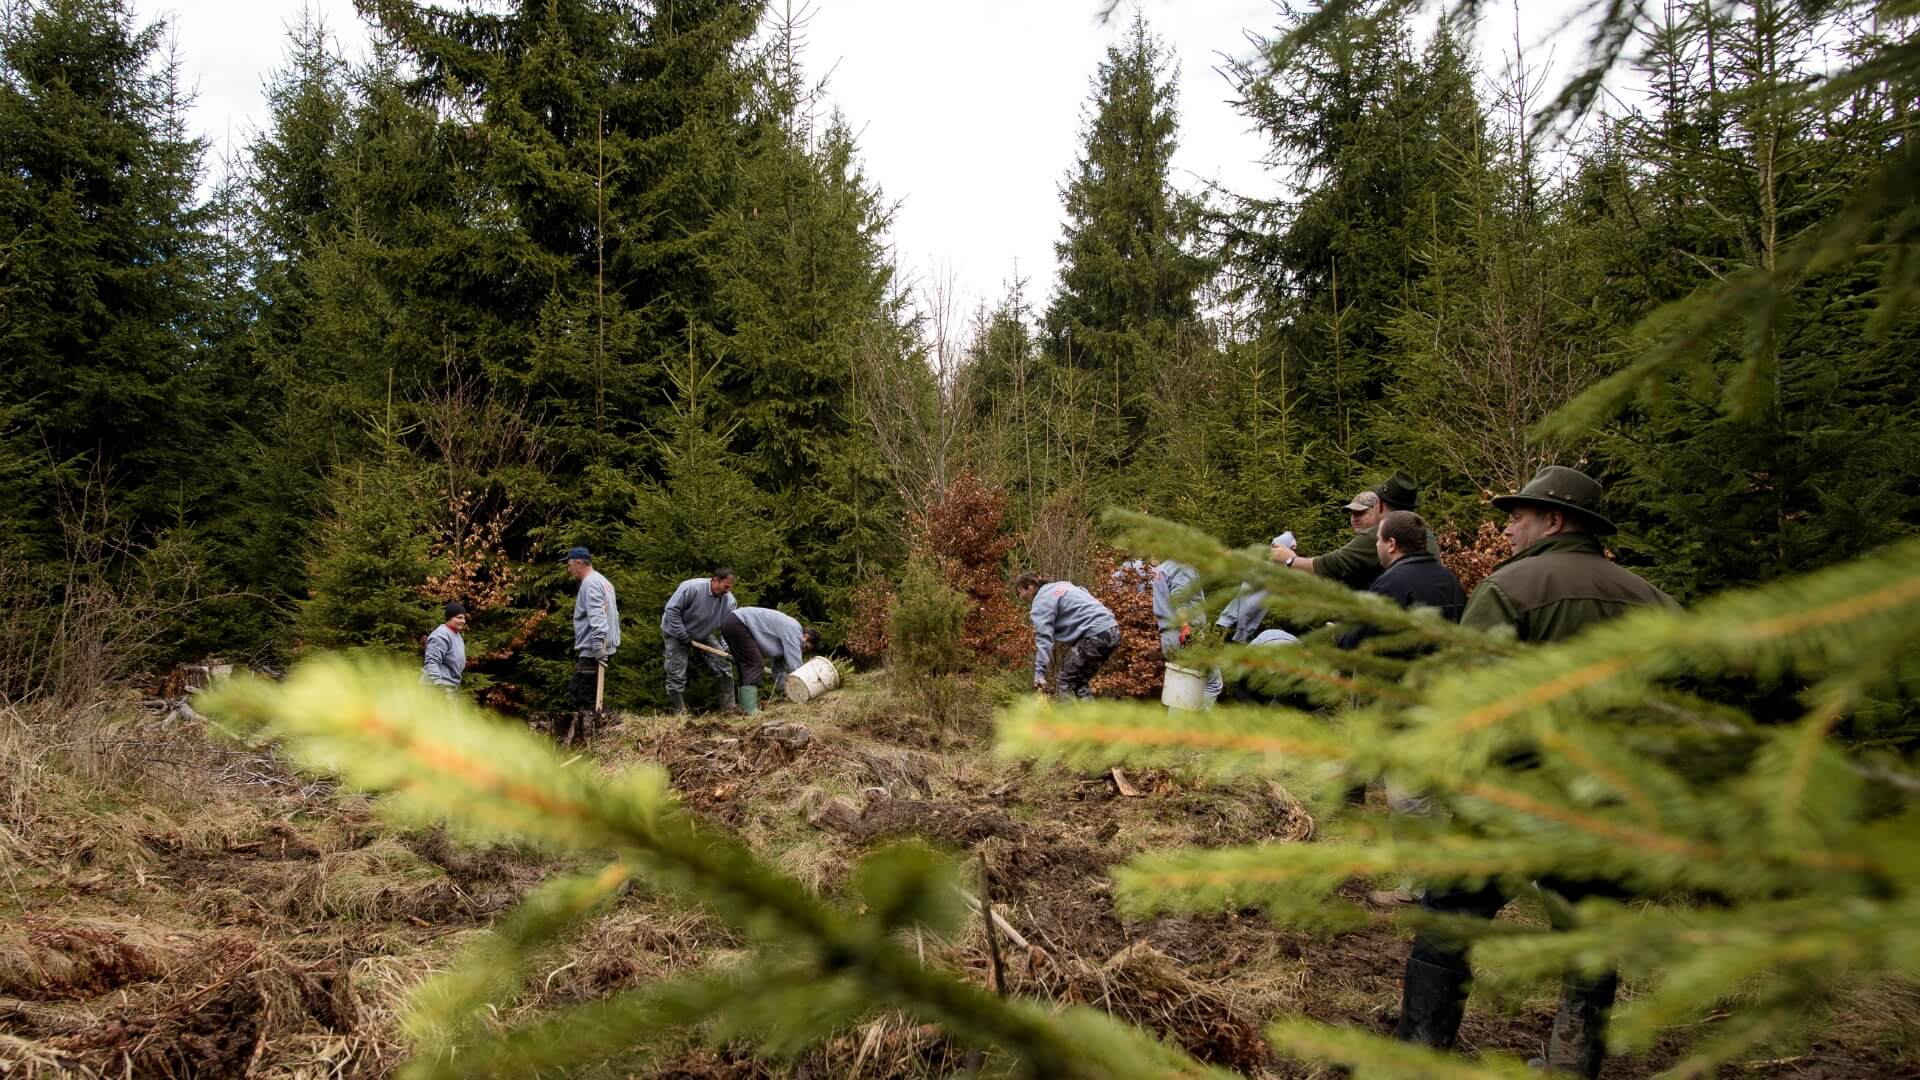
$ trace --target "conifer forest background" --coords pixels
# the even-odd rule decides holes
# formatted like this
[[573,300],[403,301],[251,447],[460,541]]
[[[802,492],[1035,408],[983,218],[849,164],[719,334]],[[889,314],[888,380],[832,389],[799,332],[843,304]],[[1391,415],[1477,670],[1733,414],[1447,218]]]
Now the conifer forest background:
[[[789,5],[733,0],[356,1],[376,44],[356,63],[311,18],[290,29],[262,128],[224,158],[188,127],[178,41],[123,0],[0,2],[0,547],[1,865],[14,892],[0,936],[0,1061],[225,1076],[308,1054],[273,1075],[384,1074],[411,1052],[420,1076],[571,1070],[641,1029],[712,1025],[757,1044],[731,1077],[804,1052],[830,1054],[822,1075],[1022,1071],[1029,1075],[1317,1075],[1277,1061],[1336,1062],[1374,1076],[1495,1076],[1246,1014],[1248,1000],[1194,990],[1200,938],[1222,972],[1280,947],[1248,926],[1310,924],[1339,883],[1401,870],[1413,847],[1364,830],[1304,843],[1340,800],[1210,738],[1228,730],[1349,775],[1503,782],[1501,747],[1441,736],[1503,685],[1539,691],[1534,721],[1654,794],[1570,775],[1546,797],[1660,821],[1590,856],[1665,897],[1701,898],[1702,971],[1663,968],[1680,940],[1625,916],[1600,950],[1648,988],[1627,1075],[1718,1075],[1818,1002],[1894,1016],[1898,1044],[1849,1061],[1920,1068],[1914,884],[1920,546],[1920,5],[1910,0],[1595,0],[1595,32],[1562,80],[1543,56],[1478,50],[1476,24],[1512,17],[1501,4],[1375,0],[1285,4],[1224,49],[1223,87],[1266,145],[1267,194],[1186,184],[1171,166],[1181,129],[1175,57],[1143,16],[1086,0],[1087,16],[1127,27],[1089,79],[1074,167],[1059,182],[1058,282],[967,305],[949,281],[895,265],[891,196],[863,172],[855,120],[825,111]],[[1107,698],[1151,696],[1162,660],[1127,558],[1194,562],[1217,610],[1283,529],[1317,553],[1348,539],[1341,502],[1399,469],[1421,481],[1420,507],[1468,587],[1506,553],[1491,502],[1549,464],[1574,465],[1605,484],[1612,556],[1690,609],[1535,660],[1410,615],[1389,629],[1429,659],[1338,661],[1309,639],[1290,675],[1220,646],[1228,674],[1302,696],[1266,715],[1228,708],[1167,737],[1210,763],[1162,754],[1158,706],[1101,703],[1084,727],[1019,697],[1033,639],[1006,579],[1023,568],[1099,588],[1130,635],[1096,687]],[[246,972],[105,1033],[48,1007],[199,963],[124,929],[45,923],[47,905],[278,843],[314,867],[272,896],[307,924],[370,919],[375,938],[326,953],[195,936]],[[665,722],[657,611],[678,581],[735,567],[740,598],[816,625],[848,676],[843,733],[816,719],[811,744]],[[687,819],[645,778],[566,800],[570,763],[377,672],[381,654],[412,663],[447,599],[469,607],[467,697],[518,721],[564,708],[576,544],[618,587],[624,636],[606,696],[640,733],[602,763],[666,762]],[[879,789],[958,801],[931,838],[976,851],[958,894],[1068,881],[1139,855],[1085,911],[1032,896],[1025,973],[1004,972],[991,917],[985,953],[918,937],[967,916],[931,854],[863,845],[894,834]],[[525,761],[522,781],[582,822],[566,836],[468,792],[445,758],[383,773],[413,745],[334,728],[303,665],[330,665],[342,706],[412,700],[481,761]],[[1193,814],[1032,852],[1045,822],[983,814],[987,792],[1078,807],[1074,774],[1123,762]],[[280,678],[221,690],[242,750],[170,727],[199,716],[151,680],[208,656]],[[525,901],[458,967],[448,951],[401,1020],[350,1017],[417,988],[398,937],[447,917],[487,926],[510,901]],[[211,825],[162,790],[206,771],[286,803]],[[1627,698],[1698,722],[1645,742],[1702,751],[1688,768],[1588,723]],[[1329,861],[1369,839],[1375,856],[1278,884],[1247,869],[1282,840]],[[1534,846],[1483,850],[1511,875],[1552,874],[1544,841],[1485,806],[1461,819]],[[153,1057],[209,1008],[248,1017],[256,1041]],[[1277,605],[1318,622],[1375,611],[1328,587],[1274,583]],[[537,1018],[473,1057],[473,1014],[488,993]],[[775,811],[770,774],[826,747],[826,778]],[[1810,924],[1823,964],[1720,934]],[[335,780],[411,807],[413,832],[382,833]],[[599,998],[585,1028],[541,1027],[546,1011],[637,984],[653,996]],[[1090,968],[1040,940],[1047,929],[1109,934]],[[1367,993],[1388,996],[1404,942],[1342,924],[1385,958]],[[1603,660],[1620,678],[1603,702],[1552,677]],[[115,690],[162,704],[164,738],[116,717]],[[1720,1001],[1755,1026],[1671,1041]],[[240,879],[194,917],[252,926]],[[533,961],[571,933],[582,990]],[[741,964],[684,973],[675,936]],[[310,1016],[298,1053],[261,1050],[290,1015]],[[1522,979],[1573,960],[1507,944]],[[1109,982],[1162,987],[1132,1011],[1101,996]],[[1346,1004],[1302,1010],[1335,1026],[1374,1014]],[[1696,857],[1637,864],[1650,836]],[[608,949],[671,959],[606,968]],[[1844,992],[1895,984],[1869,1008]],[[1520,1045],[1486,1020],[1489,1050]]]
[[[1894,82],[1862,83],[1840,98],[1801,92],[1836,63],[1904,40],[1905,25],[1868,4],[1655,5],[1632,40],[1647,98],[1600,102],[1569,130],[1539,88],[1541,58],[1477,55],[1452,20],[1420,32],[1397,4],[1359,4],[1297,47],[1286,14],[1228,75],[1248,122],[1267,135],[1278,199],[1182,193],[1168,165],[1180,132],[1166,48],[1138,21],[1091,78],[1077,166],[1062,182],[1059,286],[1040,296],[1016,279],[994,303],[961,311],[949,288],[890,264],[887,195],[866,178],[846,120],[815,114],[806,69],[761,5],[560,3],[464,10],[366,2],[379,45],[365,64],[343,63],[321,26],[296,26],[269,90],[270,120],[234,158],[216,161],[186,126],[174,46],[121,3],[13,3],[6,23],[0,237],[0,560],[13,616],[89,576],[143,572],[181,615],[150,627],[163,651],[284,661],[304,647],[415,643],[443,597],[467,599],[481,671],[538,704],[564,650],[563,550],[588,544],[638,614],[703,567],[735,565],[747,599],[801,612],[843,643],[863,585],[904,565],[914,517],[964,468],[1006,493],[1009,528],[1036,536],[1015,559],[1079,572],[1092,519],[1106,505],[1148,510],[1241,545],[1293,528],[1312,552],[1345,534],[1332,505],[1398,467],[1423,481],[1427,517],[1469,536],[1493,515],[1482,494],[1516,489],[1542,462],[1575,462],[1606,482],[1624,527],[1617,555],[1682,601],[1839,562],[1911,531],[1918,516],[1912,321],[1882,304],[1897,246],[1795,277],[1750,368],[1748,326],[1713,326],[1669,369],[1555,427],[1540,422],[1630,368],[1658,334],[1645,320],[1712,285],[1772,266],[1908,147],[1913,105]],[[659,693],[629,665],[614,696],[638,704]],[[648,619],[635,619],[629,652],[651,657]]]

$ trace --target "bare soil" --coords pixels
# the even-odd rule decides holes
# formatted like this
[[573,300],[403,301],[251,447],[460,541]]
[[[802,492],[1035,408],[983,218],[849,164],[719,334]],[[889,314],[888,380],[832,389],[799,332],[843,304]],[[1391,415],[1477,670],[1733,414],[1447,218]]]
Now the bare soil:
[[[395,830],[367,804],[258,754],[243,757],[179,726],[147,733],[171,763],[163,773],[145,763],[104,776],[40,773],[0,817],[0,1070],[8,1076],[369,1077],[388,1075],[406,1056],[395,1015],[407,991],[564,862],[524,850],[468,847],[438,830]],[[1321,937],[1278,926],[1254,910],[1127,919],[1116,910],[1109,870],[1142,851],[1168,846],[1310,841],[1301,808],[1265,787],[1208,785],[1155,771],[1129,777],[1143,797],[1121,798],[1110,782],[993,760],[986,724],[943,728],[904,714],[877,678],[863,677],[809,708],[778,704],[757,720],[628,716],[587,748],[608,771],[657,761],[695,814],[735,831],[789,873],[833,893],[865,849],[910,835],[977,859],[1000,910],[1033,948],[1006,950],[1010,992],[1098,1007],[1162,1033],[1200,1058],[1253,1076],[1304,1078],[1331,1074],[1275,1056],[1262,1029],[1283,1013],[1387,1032],[1392,1027],[1408,938],[1383,915],[1356,932]],[[639,888],[560,950],[507,1019],[696,969],[748,947],[724,924]],[[884,1016],[789,1062],[765,1062],[741,1047],[690,1047],[644,1075],[691,1078],[971,1075],[982,1063],[932,1027]],[[1797,1054],[1728,1071],[1738,1077],[1920,1077],[1891,1031],[1911,1021],[1911,1013],[1888,1024],[1849,1027]],[[1553,1014],[1552,986],[1514,1003],[1475,1002],[1462,1035],[1466,1052],[1535,1053]],[[977,923],[959,942],[927,948],[927,958],[984,982],[989,962]],[[1609,1062],[1607,1077],[1650,1077],[1683,1054],[1677,1037],[1645,1055]],[[27,717],[9,745],[24,755],[34,750]],[[1336,902],[1359,904],[1367,883],[1353,882]]]

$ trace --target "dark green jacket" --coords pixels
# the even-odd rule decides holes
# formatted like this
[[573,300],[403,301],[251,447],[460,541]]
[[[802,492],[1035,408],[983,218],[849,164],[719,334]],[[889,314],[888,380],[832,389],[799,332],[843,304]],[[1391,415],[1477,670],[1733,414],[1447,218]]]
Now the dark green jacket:
[[1486,631],[1503,625],[1513,627],[1520,641],[1540,643],[1566,640],[1592,624],[1620,616],[1635,607],[1678,607],[1676,600],[1606,557],[1599,539],[1587,534],[1563,534],[1540,541],[1505,561],[1474,590],[1460,624]]
[[[1367,589],[1381,572],[1376,546],[1377,526],[1356,533],[1343,547],[1313,558],[1314,575],[1333,579],[1359,590]],[[1437,557],[1440,553],[1435,535],[1429,528],[1426,535],[1427,554]]]

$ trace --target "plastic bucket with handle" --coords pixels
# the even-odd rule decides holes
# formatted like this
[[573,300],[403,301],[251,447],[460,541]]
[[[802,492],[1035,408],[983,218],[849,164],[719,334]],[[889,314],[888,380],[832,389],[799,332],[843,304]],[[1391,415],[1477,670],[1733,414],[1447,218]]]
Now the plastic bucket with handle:
[[840,673],[831,660],[823,656],[816,656],[803,663],[785,677],[785,694],[793,702],[804,704],[840,686]]
[[1198,711],[1205,707],[1206,672],[1167,662],[1165,666],[1161,702],[1169,708]]

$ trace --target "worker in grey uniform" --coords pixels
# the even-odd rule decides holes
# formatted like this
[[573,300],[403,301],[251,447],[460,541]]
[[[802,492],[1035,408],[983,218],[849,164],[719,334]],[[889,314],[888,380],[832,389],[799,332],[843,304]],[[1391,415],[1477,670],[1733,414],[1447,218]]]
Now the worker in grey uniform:
[[1016,592],[1030,607],[1030,618],[1035,634],[1034,690],[1043,692],[1047,689],[1049,669],[1055,644],[1073,648],[1057,673],[1060,698],[1091,698],[1090,681],[1120,643],[1118,624],[1112,612],[1085,589],[1067,581],[1046,582],[1038,573],[1024,572],[1014,581]]
[[[1163,656],[1172,663],[1195,634],[1194,625],[1205,627],[1204,590],[1194,583],[1198,573],[1193,567],[1168,559],[1155,567],[1152,585],[1152,606],[1159,628]],[[1223,688],[1222,673],[1216,668],[1208,672],[1204,690],[1206,704],[1210,706],[1218,699]]]
[[576,713],[591,713],[596,707],[596,692],[600,682],[601,672],[617,649],[621,640],[616,591],[606,577],[594,568],[591,552],[586,547],[574,547],[565,555],[568,573],[579,581],[573,613],[575,668],[569,685],[570,703]]
[[[1229,642],[1233,644],[1248,644],[1261,632],[1266,615],[1265,604],[1267,592],[1244,582],[1214,624],[1227,633]],[[1277,552],[1280,548],[1293,549],[1297,543],[1293,533],[1289,531],[1273,538],[1269,547]]]
[[429,634],[424,645],[422,682],[441,687],[451,693],[460,687],[466,661],[463,633],[468,621],[467,610],[459,601],[451,601],[444,605],[442,623]]
[[[684,714],[689,711],[684,699],[692,642],[699,641],[724,654],[720,633],[724,620],[737,606],[737,599],[730,594],[737,577],[730,567],[720,567],[711,576],[688,579],[680,582],[664,606],[660,624],[663,639],[666,691],[671,712]],[[702,658],[719,681],[718,706],[724,712],[736,707],[731,663],[728,657],[702,651]]]
[[747,606],[737,608],[724,620],[721,632],[738,667],[739,703],[743,711],[750,715],[758,711],[759,692],[766,675],[771,671],[775,692],[783,692],[785,676],[799,667],[818,644],[818,633],[785,613],[771,608]]

